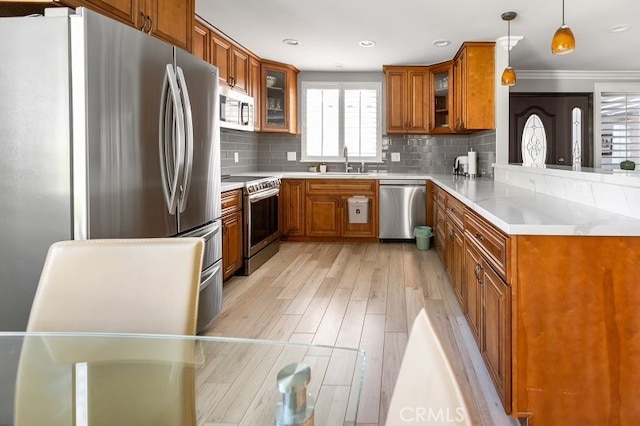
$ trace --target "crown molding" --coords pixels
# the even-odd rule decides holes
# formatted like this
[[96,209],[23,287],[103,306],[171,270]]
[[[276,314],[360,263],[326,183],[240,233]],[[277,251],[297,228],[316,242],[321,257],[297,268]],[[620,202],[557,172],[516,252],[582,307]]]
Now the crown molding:
[[640,80],[640,71],[591,71],[569,70],[519,70],[516,68],[518,79],[576,79],[599,80]]

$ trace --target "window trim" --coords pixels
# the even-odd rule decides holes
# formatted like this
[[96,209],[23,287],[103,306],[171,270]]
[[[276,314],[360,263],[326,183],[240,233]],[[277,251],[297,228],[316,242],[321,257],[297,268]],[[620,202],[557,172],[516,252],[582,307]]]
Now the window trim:
[[345,146],[344,139],[344,91],[350,89],[372,89],[376,90],[377,97],[376,102],[377,120],[376,133],[376,157],[362,157],[349,155],[349,162],[363,162],[374,163],[382,161],[382,122],[383,118],[382,103],[382,82],[376,82],[367,81],[359,82],[337,81],[301,81],[301,127],[302,131],[301,144],[301,162],[344,162],[345,159],[343,155],[328,157],[330,156],[311,156],[307,155],[307,142],[306,101],[308,89],[339,89],[339,147],[338,152],[342,154]]
[[640,93],[640,83],[595,83],[594,92],[594,109],[593,107],[594,120],[593,153],[594,155],[593,160],[594,168],[602,168],[601,137],[602,132],[601,109],[601,101],[602,93],[615,92]]

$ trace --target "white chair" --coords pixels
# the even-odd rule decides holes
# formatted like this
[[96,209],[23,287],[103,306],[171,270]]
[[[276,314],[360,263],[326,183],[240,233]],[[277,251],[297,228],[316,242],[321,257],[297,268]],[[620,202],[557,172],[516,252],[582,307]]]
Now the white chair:
[[[105,240],[74,241],[55,243],[49,250],[29,318],[27,332],[84,332],[194,335],[196,331],[198,298],[204,243],[200,238],[177,238],[173,239]],[[89,424],[184,425],[195,424],[195,377],[193,361],[193,343],[188,341],[137,340],[130,343],[106,339],[79,345],[77,341],[31,335],[23,344],[16,386],[15,425],[58,425],[79,424],[83,417]],[[88,378],[79,387],[77,378],[84,374]]]
[[194,335],[196,331],[198,298],[204,242],[198,238],[170,238],[164,239],[128,239],[69,241],[56,243],[52,245],[47,255],[27,326],[27,331],[102,332],[172,334],[185,334]]
[[414,321],[390,403],[386,424],[387,426],[430,425],[472,425],[467,407],[454,374],[435,331],[426,312],[423,308]]

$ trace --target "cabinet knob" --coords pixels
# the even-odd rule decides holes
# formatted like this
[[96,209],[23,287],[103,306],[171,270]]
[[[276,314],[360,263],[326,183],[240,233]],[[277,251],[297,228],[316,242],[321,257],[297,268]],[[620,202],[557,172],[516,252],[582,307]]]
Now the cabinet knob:
[[477,239],[482,242],[483,240],[484,242],[484,237],[480,234],[479,233],[475,233],[474,236]]
[[559,159],[558,157],[558,162],[565,162],[565,159],[561,157]]
[[454,239],[454,231],[452,228],[449,232],[449,237],[452,242]]
[[150,23],[149,28],[147,32],[147,34],[152,34],[153,28],[153,22],[152,18],[148,16],[149,22]]
[[235,78],[231,76],[229,78],[229,85],[232,87],[236,86],[235,85]]

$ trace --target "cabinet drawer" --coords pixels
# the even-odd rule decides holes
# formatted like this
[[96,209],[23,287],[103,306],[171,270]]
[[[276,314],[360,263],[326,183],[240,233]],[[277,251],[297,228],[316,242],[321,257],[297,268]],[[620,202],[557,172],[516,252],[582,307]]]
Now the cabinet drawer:
[[222,216],[224,216],[233,213],[242,209],[242,190],[238,189],[239,190],[226,191],[221,194]]
[[347,194],[366,195],[375,195],[376,191],[376,180],[348,180],[338,179],[328,180],[308,179],[306,182],[306,192],[312,194],[334,194],[343,195]]
[[451,195],[447,194],[446,201],[446,213],[451,219],[455,225],[462,229],[464,225],[464,213],[465,209],[463,204]]
[[464,217],[465,236],[470,243],[477,247],[484,256],[488,262],[506,282],[507,269],[508,238],[497,230],[483,219],[466,210]]

